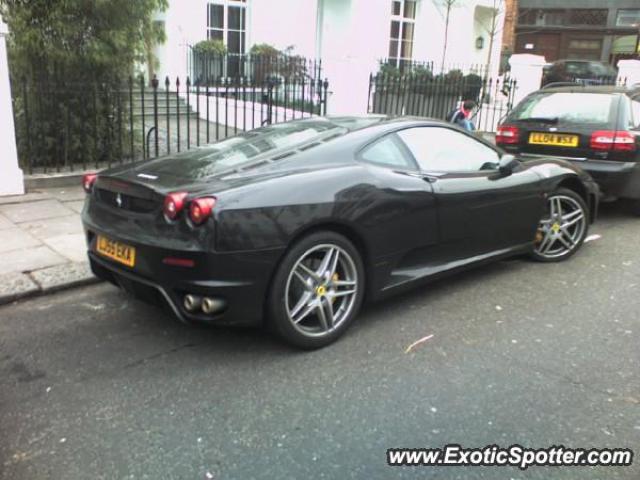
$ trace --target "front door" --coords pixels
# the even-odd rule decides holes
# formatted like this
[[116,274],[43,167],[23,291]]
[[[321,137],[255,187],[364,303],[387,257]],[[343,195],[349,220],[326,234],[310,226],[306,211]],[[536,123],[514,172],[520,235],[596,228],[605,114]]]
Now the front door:
[[439,227],[439,242],[442,260],[452,261],[493,255],[526,245],[533,242],[539,219],[542,215],[544,207],[539,176],[525,168],[508,176],[500,176],[497,170],[500,157],[499,152],[487,144],[453,128],[434,126],[411,128],[398,132],[399,137],[404,141],[415,157],[423,172],[430,175],[437,206]]
[[518,35],[516,47],[516,53],[524,53],[540,55],[544,56],[547,62],[552,62],[558,60],[560,56],[560,35],[553,33],[529,33]]

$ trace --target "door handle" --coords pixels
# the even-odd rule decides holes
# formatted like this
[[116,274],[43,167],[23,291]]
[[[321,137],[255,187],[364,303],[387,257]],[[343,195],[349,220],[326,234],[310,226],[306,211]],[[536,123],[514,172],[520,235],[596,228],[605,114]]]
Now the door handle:
[[437,176],[421,173],[413,172],[397,170],[394,170],[394,172],[400,174],[412,177],[421,179],[428,182],[429,183],[434,183],[438,178]]
[[429,183],[435,183],[438,179],[438,177],[436,176],[431,175],[423,174],[421,178]]

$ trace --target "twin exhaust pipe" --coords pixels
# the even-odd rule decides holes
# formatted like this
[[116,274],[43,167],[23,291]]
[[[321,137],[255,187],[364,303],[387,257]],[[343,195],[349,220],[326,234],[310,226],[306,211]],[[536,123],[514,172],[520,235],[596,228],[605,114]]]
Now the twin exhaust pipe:
[[189,312],[194,312],[201,310],[204,314],[209,315],[219,312],[226,306],[224,300],[207,297],[201,297],[196,295],[188,294],[184,298],[183,306]]

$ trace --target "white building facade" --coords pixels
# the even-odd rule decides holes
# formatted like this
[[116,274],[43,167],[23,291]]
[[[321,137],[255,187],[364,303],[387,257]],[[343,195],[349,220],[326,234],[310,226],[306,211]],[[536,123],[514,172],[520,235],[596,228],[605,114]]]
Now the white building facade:
[[253,44],[268,44],[280,50],[289,49],[294,54],[323,60],[323,75],[330,83],[329,113],[364,113],[367,103],[369,74],[377,72],[379,60],[388,58],[395,64],[405,61],[432,62],[439,67],[443,59],[447,3],[451,3],[445,65],[490,65],[491,72],[497,72],[502,33],[504,0],[170,0],[170,7],[156,18],[164,24],[167,40],[155,50],[160,65],[158,77],[185,78],[188,74],[188,47],[208,38],[222,39],[230,53],[248,53]]

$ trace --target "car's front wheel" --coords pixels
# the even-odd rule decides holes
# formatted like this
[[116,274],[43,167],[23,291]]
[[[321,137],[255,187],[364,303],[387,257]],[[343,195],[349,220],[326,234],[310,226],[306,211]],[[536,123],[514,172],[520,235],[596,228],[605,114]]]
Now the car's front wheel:
[[572,190],[562,188],[549,195],[545,212],[539,223],[534,245],[533,258],[543,262],[559,262],[567,259],[577,252],[582,245],[588,233],[589,221],[589,210],[581,196]]
[[311,349],[326,346],[342,335],[357,314],[362,303],[365,283],[363,263],[359,252],[347,238],[334,232],[327,231],[314,233],[297,242],[286,254],[276,272],[268,297],[268,320],[277,334],[287,342],[301,348]]

